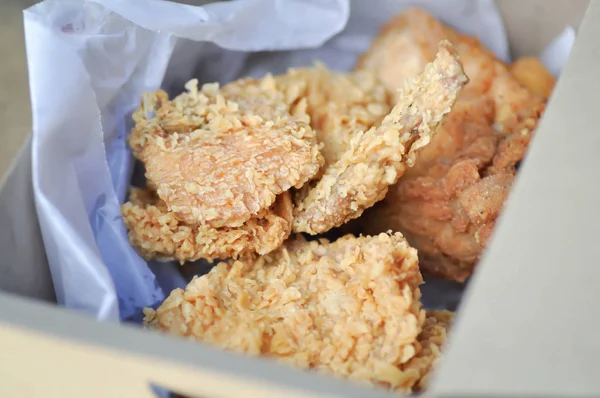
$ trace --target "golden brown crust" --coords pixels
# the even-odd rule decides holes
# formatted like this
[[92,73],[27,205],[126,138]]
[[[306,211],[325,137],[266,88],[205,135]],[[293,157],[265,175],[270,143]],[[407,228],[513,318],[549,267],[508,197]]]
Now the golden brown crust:
[[385,117],[391,109],[387,92],[384,86],[369,71],[355,71],[348,73],[337,73],[329,71],[324,65],[318,64],[313,67],[292,69],[285,74],[276,77],[278,84],[282,86],[303,86],[305,91],[297,96],[305,100],[306,107],[305,111],[310,117],[310,125],[316,132],[318,141],[322,144],[321,152],[325,159],[324,167],[334,163],[349,149],[352,137],[360,131],[366,131]]
[[[385,199],[364,215],[358,222],[365,233],[377,233],[389,230],[402,231],[412,245],[418,249],[423,272],[462,282],[470,275],[486,244],[512,185],[517,166],[524,156],[538,121],[545,107],[545,100],[522,86],[506,65],[500,61],[476,39],[461,34],[446,26],[421,9],[411,9],[396,17],[384,28],[358,66],[369,70],[387,82],[388,91],[394,90],[401,79],[417,73],[402,66],[401,57],[416,58],[419,64],[432,60],[432,43],[443,38],[453,42],[470,81],[461,93],[455,106],[431,143],[418,151],[416,164],[389,191]],[[406,51],[387,54],[383,43],[392,48],[397,43],[412,43]]]
[[[358,220],[365,233],[377,233],[388,229],[403,231],[411,244],[418,248],[421,266],[426,272],[456,280],[463,280],[470,274],[472,265],[478,258],[487,239],[487,232],[483,234],[479,230],[487,231],[493,226],[512,183],[513,175],[508,173],[499,178],[495,175],[485,176],[481,175],[495,156],[500,137],[491,127],[494,113],[494,101],[485,98],[480,100],[459,100],[431,144],[422,150],[414,167],[408,170],[402,179],[390,189],[385,199],[367,212]],[[479,210],[485,213],[485,217],[479,214]]]
[[292,208],[291,197],[288,192],[279,195],[272,208],[264,210],[244,223],[241,227],[233,228],[228,227],[216,228],[204,225],[189,225],[177,220],[173,213],[169,212],[164,202],[157,197],[155,193],[147,189],[132,188],[129,200],[121,208],[125,224],[129,232],[130,242],[145,260],[156,259],[162,261],[176,260],[181,263],[203,259],[211,260],[215,259],[236,258],[244,254],[253,253],[266,254],[278,248],[290,234],[292,221]]
[[129,139],[135,154],[145,163],[147,179],[157,188],[157,193],[178,220],[191,224],[205,224],[215,227],[238,227],[274,202],[277,195],[293,187],[300,187],[317,173],[323,162],[314,131],[309,127],[307,114],[294,114],[293,103],[288,103],[287,91],[279,88],[271,76],[258,81],[248,79],[233,83],[221,89],[215,84],[206,84],[199,91],[195,80],[187,84],[188,91],[169,102],[162,92],[145,95],[140,109],[135,115],[136,127]]
[[207,275],[194,279],[185,290],[176,289],[156,311],[146,309],[145,323],[152,328],[182,336],[189,336],[227,349],[271,357],[302,368],[313,369],[358,381],[378,384],[407,392],[421,378],[402,371],[402,365],[410,363],[422,345],[416,342],[426,315],[421,309],[419,286],[422,282],[415,250],[410,248],[401,234],[382,234],[374,237],[359,237],[347,236],[332,243],[325,241],[306,242],[301,238],[289,241],[278,250],[266,256],[218,264]]
[[537,57],[521,57],[514,62],[510,67],[510,71],[512,74],[520,84],[534,94],[548,99],[554,88],[555,82],[555,78],[545,67]]
[[443,310],[439,311],[428,310],[426,318],[421,332],[418,337],[418,347],[416,355],[409,361],[400,368],[407,374],[413,374],[414,378],[418,380],[414,385],[413,392],[423,391],[427,386],[430,376],[435,369],[441,356],[441,352],[447,342],[448,332],[455,314],[452,312]]
[[495,72],[495,64],[493,55],[475,38],[460,34],[442,23],[423,9],[416,7],[412,7],[392,18],[380,31],[372,43],[368,51],[360,57],[355,69],[369,71],[379,78],[391,93],[395,93],[402,88],[406,79],[412,79],[420,73],[428,62],[434,61],[439,41],[446,40],[451,42],[458,53],[465,72],[471,81],[464,88],[461,93],[461,97],[477,97],[488,89]]
[[315,234],[322,233],[360,216],[362,212],[384,197],[389,186],[395,183],[403,174],[407,166],[413,166],[416,151],[429,143],[437,128],[454,103],[459,92],[468,80],[465,76],[461,65],[448,42],[441,42],[438,55],[432,63],[427,65],[424,72],[418,77],[406,85],[398,102],[389,115],[384,118],[380,126],[357,134],[352,139],[350,149],[342,155],[339,161],[329,166],[314,187],[298,196],[295,201],[294,231]]

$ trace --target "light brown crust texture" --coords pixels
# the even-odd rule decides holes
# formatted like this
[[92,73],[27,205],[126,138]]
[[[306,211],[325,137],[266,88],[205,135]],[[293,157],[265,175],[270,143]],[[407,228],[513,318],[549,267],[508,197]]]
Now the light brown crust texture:
[[337,73],[330,71],[322,64],[317,64],[313,67],[292,69],[285,74],[276,77],[278,84],[285,87],[296,86],[305,89],[299,95],[305,102],[305,111],[310,117],[310,125],[316,131],[317,139],[322,146],[321,151],[325,159],[324,168],[338,161],[349,148],[352,138],[360,132],[364,132],[381,121],[391,110],[388,94],[384,86],[368,71],[355,71],[348,73]]
[[205,224],[214,227],[238,227],[261,211],[273,204],[277,196],[293,187],[300,187],[318,172],[323,162],[314,133],[308,123],[308,117],[304,114],[293,115],[292,104],[285,102],[287,93],[279,88],[271,76],[259,81],[243,80],[220,89],[217,84],[208,84],[199,89],[195,80],[187,84],[188,91],[169,101],[162,92],[148,94],[144,97],[141,108],[134,116],[136,126],[130,138],[130,144],[145,166],[148,181],[178,220],[191,224]]
[[[545,107],[545,99],[552,83],[541,63],[523,59],[510,67],[500,61],[476,39],[459,33],[444,25],[422,9],[412,8],[394,18],[383,28],[367,53],[362,56],[356,68],[368,70],[381,79],[390,92],[394,92],[403,79],[415,76],[419,66],[434,58],[434,43],[445,38],[454,45],[470,81],[460,94],[456,104],[430,144],[416,152],[417,161],[395,185],[390,188],[386,198],[364,214],[352,228],[371,234],[390,230],[403,232],[411,244],[418,249],[423,272],[462,282],[471,274],[486,245],[512,186],[518,163],[523,159],[539,119]],[[536,73],[543,68],[546,74]]]
[[414,385],[412,389],[413,392],[423,391],[427,386],[431,375],[436,368],[442,355],[442,349],[444,348],[448,338],[448,333],[455,314],[453,312],[442,310],[427,310],[427,315],[420,334],[417,339],[418,343],[416,355],[412,359],[402,366],[402,371],[406,374],[413,374],[415,379],[418,380]]
[[315,234],[322,233],[360,216],[362,212],[384,197],[389,186],[395,183],[403,174],[406,168],[413,165],[416,151],[429,143],[437,128],[454,103],[461,89],[468,80],[449,42],[441,42],[436,60],[426,66],[422,74],[406,84],[395,106],[379,125],[352,137],[349,148],[338,161],[328,166],[319,181],[311,189],[300,192],[295,201],[294,231]]
[[188,225],[178,220],[167,208],[164,202],[152,191],[147,189],[132,188],[129,201],[122,206],[122,212],[125,224],[129,232],[129,240],[145,260],[175,261],[182,263],[202,259],[210,260],[236,257],[251,253],[267,254],[278,248],[291,233],[292,204],[290,194],[286,192],[280,195],[272,207],[264,210],[239,227],[233,228],[228,227],[214,228],[200,224]]
[[528,56],[530,57],[522,57],[516,60],[510,67],[510,71],[520,84],[532,93],[541,96],[545,98],[549,98],[555,86],[555,78],[545,67],[542,63],[539,58]]
[[418,342],[426,314],[421,310],[419,286],[422,281],[417,262],[416,251],[409,246],[400,233],[392,235],[384,234],[372,237],[347,236],[334,242],[291,240],[270,255],[220,263],[204,276],[194,278],[185,290],[176,289],[155,312],[147,308],[145,322],[152,328],[178,335],[195,338],[226,349],[275,358],[302,368],[313,369],[367,383],[372,383],[407,392],[421,379],[426,367],[410,360],[424,354],[425,340]]

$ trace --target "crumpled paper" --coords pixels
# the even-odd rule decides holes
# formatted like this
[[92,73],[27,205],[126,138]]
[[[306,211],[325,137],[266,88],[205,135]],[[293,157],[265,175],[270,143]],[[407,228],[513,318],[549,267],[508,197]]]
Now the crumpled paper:
[[[129,245],[119,206],[124,201],[133,171],[132,157],[125,139],[131,128],[131,112],[138,106],[142,92],[162,87],[173,95],[179,93],[188,79],[196,76],[201,82],[216,81],[225,83],[242,76],[261,76],[268,72],[281,73],[291,66],[310,65],[317,59],[338,71],[350,69],[383,23],[409,5],[419,4],[458,30],[478,36],[501,60],[510,61],[507,39],[500,16],[492,0],[411,1],[381,0],[373,3],[362,0],[242,0],[193,6],[157,0],[47,0],[25,11],[24,16],[33,118],[32,163],[36,207],[59,304],[82,311],[102,320],[139,320],[142,308],[160,303],[172,288],[184,285],[185,281],[172,264],[146,264]],[[541,57],[551,71],[559,75],[574,41],[574,31],[569,27]],[[435,307],[449,307],[460,295],[462,286],[432,282],[423,287],[425,304]]]

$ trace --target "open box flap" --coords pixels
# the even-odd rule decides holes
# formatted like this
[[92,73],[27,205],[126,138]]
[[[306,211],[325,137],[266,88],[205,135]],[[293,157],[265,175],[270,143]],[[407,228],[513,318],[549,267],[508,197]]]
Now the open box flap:
[[600,283],[600,243],[600,225],[597,208],[600,203],[600,132],[598,128],[600,81],[598,74],[600,68],[600,1],[593,0],[581,25],[576,43],[542,120],[486,255],[466,292],[442,365],[435,377],[431,392],[438,396],[493,395],[600,396],[600,356],[598,287]]
[[510,45],[510,50],[513,58],[538,54],[539,50],[547,45],[549,40],[555,37],[563,30],[565,25],[577,27],[580,23],[589,3],[589,0],[572,0],[552,1],[550,6],[548,0],[529,0],[516,2],[509,0],[496,0],[495,2],[503,18],[504,24]]
[[69,310],[14,297],[4,294],[0,298],[0,371],[0,397],[31,397],[60,398],[71,397],[104,398],[112,397],[145,398],[157,397],[150,390],[151,383],[194,398],[237,398],[241,396],[267,398],[365,398],[394,398],[396,394],[352,384],[322,374],[304,372],[268,359],[244,356],[210,347],[198,342],[176,338],[126,325],[95,321]]

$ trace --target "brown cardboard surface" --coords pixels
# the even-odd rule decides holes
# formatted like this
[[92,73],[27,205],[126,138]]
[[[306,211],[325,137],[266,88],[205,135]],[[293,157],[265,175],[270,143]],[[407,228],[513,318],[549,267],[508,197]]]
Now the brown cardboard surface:
[[490,247],[464,298],[443,364],[436,376],[432,391],[440,395],[504,395],[525,396],[529,394],[573,396],[600,396],[600,355],[598,287],[600,283],[600,256],[598,208],[600,201],[600,155],[600,133],[598,125],[600,81],[597,77],[600,66],[600,1],[593,0],[585,17],[569,62],[562,74],[497,228]]
[[[600,380],[594,373],[600,366],[600,344],[596,340],[595,288],[600,282],[600,273],[594,266],[600,250],[594,238],[600,235],[600,225],[594,222],[595,203],[600,203],[600,193],[594,173],[600,160],[595,153],[600,146],[600,136],[595,133],[596,93],[600,91],[600,82],[595,78],[600,67],[600,25],[600,0],[594,0],[583,26],[572,57],[558,85],[488,253],[473,281],[451,336],[451,343],[442,367],[435,376],[431,393],[440,396],[527,395],[600,395]],[[198,343],[179,340],[117,324],[101,323],[63,309],[0,293],[0,396],[47,397],[151,397],[147,383],[154,382],[180,391],[210,397],[236,398],[241,395],[267,397],[377,397],[398,396],[359,387],[320,375],[307,374],[269,361],[222,352]],[[3,254],[0,289],[51,300],[52,290],[33,205],[29,151],[26,146],[0,193],[0,223],[12,223],[15,229],[0,229],[0,250]],[[515,52],[535,54],[567,23],[577,26],[578,16],[587,1],[500,0],[500,5]]]

